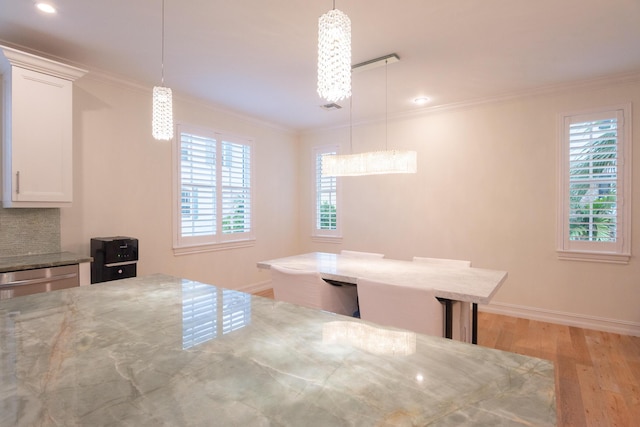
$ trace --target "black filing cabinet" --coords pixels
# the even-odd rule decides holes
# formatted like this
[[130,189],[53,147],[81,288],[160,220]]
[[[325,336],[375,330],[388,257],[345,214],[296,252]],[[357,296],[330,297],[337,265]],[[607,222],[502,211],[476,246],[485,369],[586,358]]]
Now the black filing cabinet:
[[138,239],[124,236],[117,236],[113,237],[100,237],[91,239],[91,255],[93,259],[91,266],[91,284],[126,278],[136,277],[136,267],[138,259]]

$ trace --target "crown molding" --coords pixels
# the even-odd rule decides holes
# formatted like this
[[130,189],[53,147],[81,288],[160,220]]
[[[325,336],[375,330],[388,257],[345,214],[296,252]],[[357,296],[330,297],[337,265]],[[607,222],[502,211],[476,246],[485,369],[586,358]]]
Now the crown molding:
[[[541,96],[561,92],[566,92],[579,89],[603,87],[610,85],[636,83],[640,82],[640,72],[634,72],[605,76],[560,84],[541,86],[525,90],[500,95],[438,105],[402,111],[388,114],[388,117],[378,116],[353,122],[353,127],[378,123],[385,120],[391,121],[435,114],[443,112],[470,109],[485,105],[507,102],[530,97]],[[347,128],[351,126],[348,122],[342,124],[305,130],[300,133],[304,135],[311,135],[316,133]]]
[[612,85],[634,83],[640,82],[640,72],[633,72],[606,76],[559,84],[547,85],[500,95],[452,103],[433,106],[405,111],[390,115],[389,119],[395,119],[441,112],[443,111],[467,109],[488,104],[493,104],[512,101],[524,98],[547,95],[553,93],[566,92],[578,89],[591,88]]
[[87,70],[49,59],[3,45],[0,45],[0,51],[9,65],[51,75],[67,80],[74,81],[83,76],[88,72]]

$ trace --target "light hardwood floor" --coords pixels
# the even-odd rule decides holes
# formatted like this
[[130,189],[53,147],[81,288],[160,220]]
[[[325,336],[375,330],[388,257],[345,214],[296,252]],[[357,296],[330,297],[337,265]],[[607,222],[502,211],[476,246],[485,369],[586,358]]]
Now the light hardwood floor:
[[480,312],[479,317],[479,345],[550,360],[555,364],[557,414],[558,426],[622,426],[627,427],[640,425],[640,338],[548,323]]
[[[552,360],[555,365],[557,416],[558,426],[574,427],[587,426],[613,426],[628,427],[640,425],[640,338],[524,319],[480,312],[478,324],[479,345],[491,348]],[[255,294],[273,299],[273,290],[267,290]]]

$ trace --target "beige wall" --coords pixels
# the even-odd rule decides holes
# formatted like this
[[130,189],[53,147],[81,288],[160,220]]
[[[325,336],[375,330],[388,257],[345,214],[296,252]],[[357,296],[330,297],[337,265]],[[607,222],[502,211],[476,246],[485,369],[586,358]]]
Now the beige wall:
[[[338,141],[348,153],[348,133],[346,129],[321,131],[303,135],[299,161],[310,166],[301,171],[300,225],[302,251],[338,251],[344,248],[385,253],[389,258],[410,259],[415,255],[472,260],[472,266],[506,270],[510,276],[488,309],[537,318],[640,334],[640,220],[640,113],[634,111],[634,181],[632,259],[628,265],[559,261],[556,255],[556,118],[558,113],[631,102],[640,106],[640,83],[610,83],[605,85],[578,88],[410,117],[390,119],[388,123],[389,148],[418,150],[418,174],[342,178],[343,244],[314,243],[310,237],[313,190],[310,173],[311,147]],[[384,147],[384,129],[379,123],[353,127],[353,146],[359,151]]]
[[174,93],[174,116],[176,121],[251,137],[255,140],[255,205],[257,240],[254,247],[174,257],[172,249],[172,143],[154,140],[151,136],[151,88],[139,88],[86,76],[75,83],[74,91],[74,207],[61,209],[61,249],[88,255],[90,238],[119,235],[138,237],[140,246],[139,276],[159,272],[199,280],[232,288],[238,288],[268,280],[268,274],[257,270],[255,262],[297,252],[297,137],[291,132],[181,99]]
[[[139,275],[162,272],[238,289],[256,286],[270,277],[254,268],[257,261],[302,252],[318,250],[334,252],[344,248],[382,252],[393,258],[409,259],[414,255],[470,259],[474,266],[507,270],[510,276],[488,309],[632,333],[640,332],[640,226],[638,219],[640,196],[634,198],[633,258],[627,266],[558,260],[555,253],[556,185],[555,169],[556,113],[631,102],[637,106],[640,101],[640,83],[622,83],[571,90],[389,120],[389,147],[418,150],[419,171],[417,175],[343,178],[343,244],[314,243],[310,238],[312,197],[312,146],[340,142],[348,149],[348,129],[327,130],[301,135],[178,98],[174,105],[176,121],[254,137],[256,144],[256,218],[257,241],[254,247],[175,257],[172,250],[171,144],[153,140],[150,134],[150,91],[87,76],[76,82],[74,92],[74,207],[61,209],[61,249],[89,255],[89,238],[98,236],[129,235],[140,239]],[[383,123],[354,126],[354,145],[359,151],[383,147]],[[634,187],[636,196],[640,187],[640,120],[637,112],[634,116]]]

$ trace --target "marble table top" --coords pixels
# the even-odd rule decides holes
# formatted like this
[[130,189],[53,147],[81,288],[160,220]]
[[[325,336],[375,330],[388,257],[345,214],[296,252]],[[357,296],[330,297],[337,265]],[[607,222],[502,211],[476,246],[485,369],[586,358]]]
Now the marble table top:
[[330,253],[315,252],[259,262],[257,267],[268,269],[272,265],[307,271],[318,271],[324,279],[335,280],[343,282],[357,284],[359,278],[367,278],[401,286],[418,287],[425,287],[434,289],[437,297],[460,301],[484,304],[488,304],[507,278],[507,273],[503,271],[484,269],[472,267],[468,268],[452,267],[444,265],[435,265],[417,262],[382,258],[359,258]]
[[547,426],[556,424],[553,363],[543,360],[391,328],[380,328],[360,320],[165,275],[153,275],[21,297],[0,301],[0,425],[5,426],[333,426],[463,426],[468,425]]
[[83,263],[92,261],[91,257],[80,255],[70,252],[56,252],[58,253],[36,254],[24,255],[5,257],[0,257],[0,273],[14,271],[26,270],[40,268],[44,268]]

